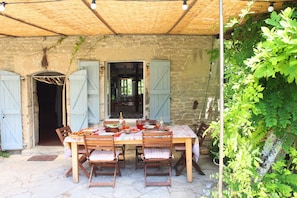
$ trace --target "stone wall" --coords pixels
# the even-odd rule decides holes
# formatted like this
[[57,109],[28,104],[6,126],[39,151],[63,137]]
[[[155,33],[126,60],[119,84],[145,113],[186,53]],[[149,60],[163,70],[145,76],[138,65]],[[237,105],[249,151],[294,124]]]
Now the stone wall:
[[[29,149],[32,145],[33,116],[32,109],[32,90],[31,75],[40,72],[53,71],[68,75],[78,70],[78,60],[95,60],[100,62],[100,67],[105,67],[105,61],[134,61],[138,60],[145,61],[145,65],[149,65],[150,60],[170,60],[171,64],[171,124],[187,124],[191,126],[203,118],[208,96],[217,99],[219,96],[219,68],[218,63],[210,63],[207,51],[212,49],[216,44],[216,38],[209,36],[158,36],[132,35],[130,36],[114,36],[80,37],[76,36],[70,37],[41,37],[19,38],[0,38],[0,70],[5,70],[14,72],[24,77],[22,81],[22,106],[23,128],[23,137],[24,143]],[[42,68],[41,63],[44,48],[47,48],[47,52],[48,68]],[[104,73],[100,73],[100,86],[104,86]],[[195,99],[199,103],[198,108],[194,110],[192,109]],[[101,117],[105,115],[104,110],[106,108],[101,108]],[[149,73],[149,67],[145,67],[147,78]],[[146,89],[150,86],[146,83]],[[103,102],[100,107],[105,105]],[[101,93],[100,97],[105,94]]]

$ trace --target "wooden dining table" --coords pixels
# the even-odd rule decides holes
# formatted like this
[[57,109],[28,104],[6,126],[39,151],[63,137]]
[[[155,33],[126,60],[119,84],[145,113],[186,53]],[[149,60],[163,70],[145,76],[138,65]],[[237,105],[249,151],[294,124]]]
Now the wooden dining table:
[[[186,149],[186,167],[187,181],[192,183],[192,153],[196,154],[196,157],[199,156],[199,147],[198,139],[196,135],[190,127],[186,125],[176,125],[167,127],[173,132],[173,144],[178,143],[185,143]],[[78,157],[78,145],[83,145],[83,136],[67,136],[64,141],[65,149],[65,153],[71,154],[72,158],[72,168],[73,182],[78,184],[79,180]],[[142,144],[142,132],[141,131],[137,132],[132,132],[129,134],[121,133],[121,135],[117,137],[114,137],[114,143],[116,144],[137,145]],[[97,127],[98,135],[110,134],[110,132],[105,132],[103,128]],[[191,149],[194,148],[195,152]],[[193,146],[193,144],[196,145],[197,146]]]

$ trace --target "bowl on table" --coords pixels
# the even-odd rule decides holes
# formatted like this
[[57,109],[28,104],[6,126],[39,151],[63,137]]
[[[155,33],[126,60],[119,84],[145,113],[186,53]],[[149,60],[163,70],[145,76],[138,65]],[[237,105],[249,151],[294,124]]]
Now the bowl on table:
[[117,133],[114,133],[114,137],[118,137],[123,133],[119,132],[115,132]]
[[124,129],[124,133],[129,134],[131,133],[131,129],[130,128],[128,129]]
[[115,132],[113,133],[118,132],[119,132],[119,129],[118,124],[108,124],[103,127],[105,127],[105,131],[108,132]]

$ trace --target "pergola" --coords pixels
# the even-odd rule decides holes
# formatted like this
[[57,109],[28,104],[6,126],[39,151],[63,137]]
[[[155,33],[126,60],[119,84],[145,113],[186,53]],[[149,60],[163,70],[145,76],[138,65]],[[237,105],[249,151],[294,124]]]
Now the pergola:
[[[81,35],[86,36],[109,35],[219,35],[219,0],[125,0],[97,0],[95,9],[91,8],[92,0],[7,0],[1,3],[0,10],[2,5],[6,9],[0,12],[1,29],[0,30],[0,37],[24,37],[47,36],[74,36]],[[224,18],[224,24],[233,17],[238,17],[241,12],[247,7],[248,0],[223,0]],[[250,11],[255,14],[260,13],[266,13],[271,2],[264,0],[254,1]],[[280,9],[285,0],[273,0],[273,5],[275,10]],[[185,10],[181,8],[185,2],[188,8]]]

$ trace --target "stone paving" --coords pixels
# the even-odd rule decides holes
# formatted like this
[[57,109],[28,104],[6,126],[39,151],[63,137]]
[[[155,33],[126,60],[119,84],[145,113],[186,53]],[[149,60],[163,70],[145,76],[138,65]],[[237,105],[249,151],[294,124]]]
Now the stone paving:
[[[144,187],[143,169],[139,169],[135,170],[134,163],[134,150],[128,147],[126,154],[127,161],[126,167],[121,169],[122,177],[117,176],[115,188],[109,187],[87,187],[88,179],[81,173],[79,183],[73,183],[71,176],[67,177],[63,176],[71,165],[71,159],[64,157],[63,147],[59,146],[38,146],[33,149],[29,149],[25,150],[21,153],[17,153],[11,154],[9,158],[0,158],[0,167],[1,171],[0,182],[0,197],[3,198],[76,198],[91,198],[95,197],[110,198],[182,198],[190,198],[211,197],[210,194],[211,189],[216,187],[217,181],[209,176],[218,173],[218,167],[214,165],[207,155],[200,155],[199,164],[206,175],[199,175],[193,168],[193,182],[189,184],[186,180],[186,170],[179,176],[175,176],[175,170],[172,171],[172,187]],[[41,154],[58,154],[58,157],[53,161],[26,161],[33,155],[38,155]],[[178,154],[175,154],[174,162],[179,158]],[[84,166],[88,167],[87,162]]]

